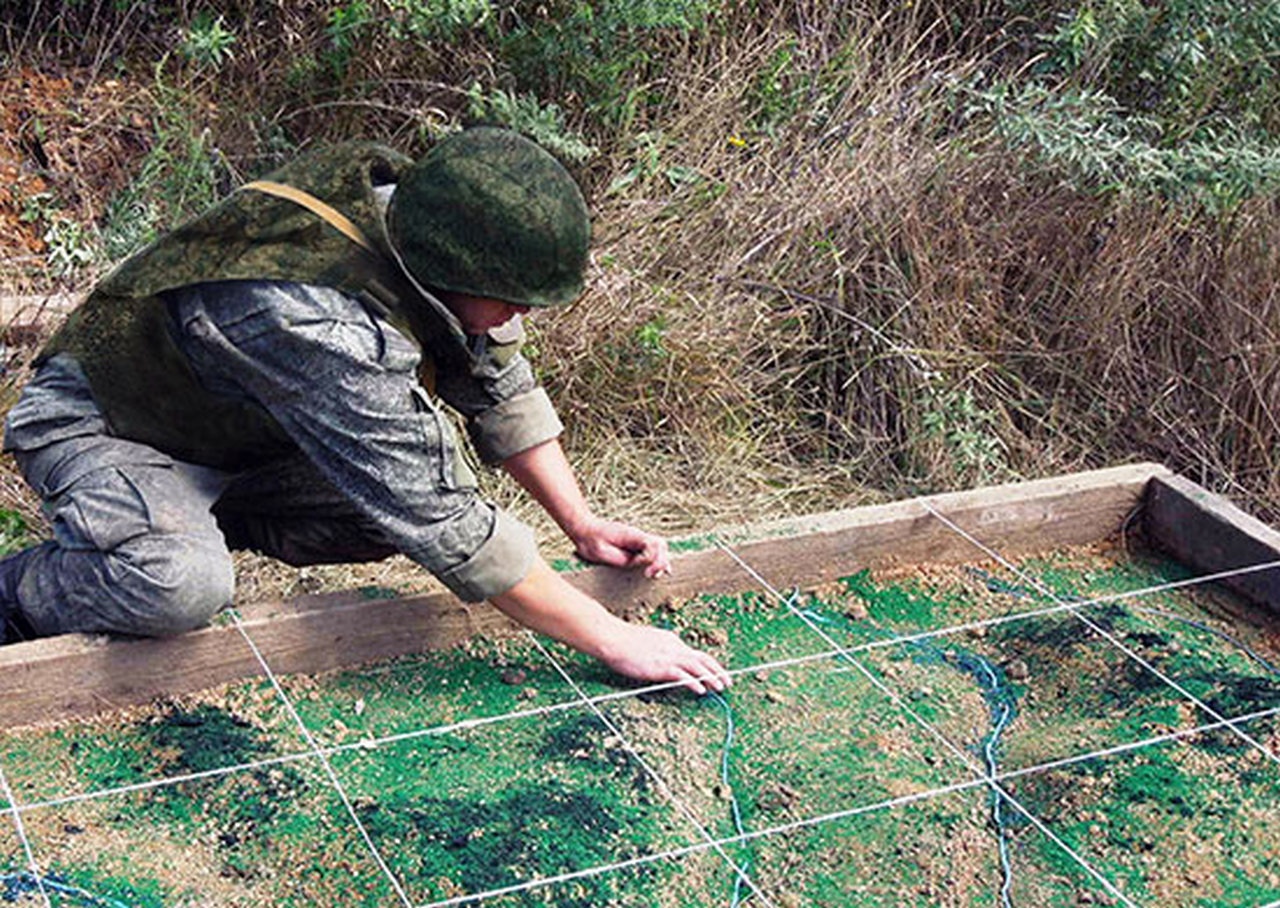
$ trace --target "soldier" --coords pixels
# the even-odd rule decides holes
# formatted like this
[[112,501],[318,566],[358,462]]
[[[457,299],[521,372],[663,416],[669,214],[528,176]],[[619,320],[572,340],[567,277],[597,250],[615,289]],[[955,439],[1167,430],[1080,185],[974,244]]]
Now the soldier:
[[671,567],[664,539],[591,513],[560,446],[561,423],[521,353],[520,316],[531,309],[564,304],[580,295],[589,238],[588,214],[577,185],[550,154],[513,132],[481,127],[452,135],[415,162],[379,144],[346,144],[311,154],[252,184],[140,251],[104,279],[40,353],[34,376],[7,417],[5,443],[53,521],[53,539],[0,561],[0,618],[32,635],[78,631],[165,636],[201,626],[233,599],[232,549],[253,549],[294,565],[375,560],[399,551],[427,569],[464,601],[489,600],[504,612],[638,680],[679,682],[699,693],[729,684],[722,665],[667,631],[624,622],[559,577],[538,555],[531,530],[479,495],[439,401],[461,413],[480,458],[503,466],[549,512],[585,559],[660,575]]

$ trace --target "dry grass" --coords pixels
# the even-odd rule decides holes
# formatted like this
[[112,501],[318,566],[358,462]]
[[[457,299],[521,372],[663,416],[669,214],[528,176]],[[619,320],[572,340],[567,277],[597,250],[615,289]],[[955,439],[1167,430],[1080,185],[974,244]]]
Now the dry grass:
[[[603,153],[583,172],[596,210],[596,239],[587,295],[577,305],[533,319],[536,363],[569,425],[567,448],[599,510],[676,534],[726,523],[1147,458],[1158,459],[1242,500],[1263,517],[1280,517],[1280,348],[1280,225],[1274,199],[1255,200],[1225,219],[1190,213],[1162,202],[1074,190],[957,118],[953,86],[993,60],[984,4],[860,7],[835,15],[829,0],[807,0],[745,15],[723,31],[670,40],[655,91],[663,99],[625,134],[592,134]],[[274,160],[270,132],[285,127],[310,141],[362,135],[417,149],[430,129],[459,115],[462,89],[494,66],[481,42],[462,39],[449,55],[360,54],[340,85],[314,93],[289,89],[280,67],[327,41],[312,9],[303,3],[260,35],[243,34],[218,90],[222,103],[201,119],[236,171]],[[405,565],[293,572],[247,560],[242,594],[252,597],[351,583],[416,584]],[[488,492],[534,522],[553,555],[565,545],[505,480],[488,476]],[[29,56],[55,59],[67,49],[27,36]],[[759,73],[787,59],[776,85],[761,85]],[[12,479],[0,477],[7,502],[21,498]],[[243,109],[259,111],[246,129]]]
[[[601,204],[600,260],[588,299],[548,329],[552,379],[580,424],[650,445],[683,466],[691,483],[730,487],[739,502],[753,474],[766,485],[785,473],[900,493],[1051,473],[1139,458],[1160,459],[1274,517],[1280,498],[1276,472],[1277,228],[1272,201],[1257,200],[1222,222],[1156,202],[1092,196],[1065,187],[979,135],[941,140],[948,88],[979,61],[957,57],[921,57],[899,22],[889,32],[870,27],[826,56],[843,58],[849,78],[818,124],[793,123],[782,136],[734,141],[751,117],[746,78],[776,51],[767,34],[746,39],[687,72],[664,134],[663,164],[703,174],[703,184],[673,187],[660,171]],[[659,322],[667,355],[646,362],[637,339]],[[965,446],[984,435],[989,447]]]

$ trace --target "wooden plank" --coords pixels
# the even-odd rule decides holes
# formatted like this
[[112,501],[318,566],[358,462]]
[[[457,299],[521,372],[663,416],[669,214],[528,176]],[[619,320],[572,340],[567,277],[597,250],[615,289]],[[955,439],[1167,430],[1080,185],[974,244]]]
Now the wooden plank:
[[149,701],[167,693],[180,694],[194,689],[193,682],[221,679],[252,677],[260,670],[250,650],[234,629],[210,628],[171,639],[155,640],[110,639],[105,636],[69,635],[0,647],[0,677],[4,677],[4,693],[0,700],[0,727],[51,721]]
[[[1141,503],[1146,485],[1153,477],[1173,475],[1161,465],[1139,464],[1055,478],[941,495],[723,531],[716,534],[775,588],[812,586],[865,569],[900,564],[963,562],[986,557],[983,551],[931,514],[931,508],[993,550],[1014,555],[1101,540],[1117,532]],[[651,584],[631,574],[601,571],[571,578],[581,588],[612,607],[631,607],[668,596],[734,592],[757,585],[728,555],[711,549],[677,559],[673,577]]]
[[[1204,574],[1231,570],[1280,560],[1280,533],[1241,510],[1228,500],[1181,476],[1171,475],[1156,478],[1149,491],[1143,524],[1148,538],[1181,562]],[[1237,576],[1222,583],[1248,600],[1280,614],[1280,568]]]
[[[931,507],[1000,552],[1020,553],[1098,540],[1115,533],[1140,501],[1149,480],[1170,475],[1162,466],[1142,464],[1053,479],[974,490],[722,531],[716,534],[775,587],[810,586],[872,566],[981,559],[983,553],[932,515]],[[215,626],[170,639],[118,639],[73,635],[0,647],[0,677],[4,677],[4,694],[0,699],[0,727],[57,719],[203,689],[261,673],[256,658],[235,627]],[[242,609],[244,627],[274,672],[321,672],[454,644],[474,634],[501,632],[513,625],[489,605],[467,606],[445,593],[396,599],[365,600],[355,592],[248,606]],[[635,573],[595,567],[566,574],[568,580],[622,614],[669,598],[759,588],[759,584],[725,552],[704,540],[705,548],[675,555],[673,576],[650,582]]]
[[[226,621],[174,638],[146,639],[73,634],[0,647],[0,675],[4,680],[4,694],[0,698],[0,728],[65,718],[197,691],[262,674],[261,664],[240,632]],[[475,634],[506,632],[515,626],[505,616],[488,605],[470,606],[445,593],[369,602],[354,594],[246,606],[241,612],[244,628],[275,673],[317,672],[390,658],[421,650],[447,648]]]

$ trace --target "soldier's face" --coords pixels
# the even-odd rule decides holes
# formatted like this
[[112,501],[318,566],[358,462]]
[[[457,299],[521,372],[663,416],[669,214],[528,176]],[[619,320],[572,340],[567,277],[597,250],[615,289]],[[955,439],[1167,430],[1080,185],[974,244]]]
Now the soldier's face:
[[437,293],[439,298],[458,320],[467,334],[474,335],[482,334],[505,323],[517,314],[522,315],[529,311],[530,307],[509,303],[504,301],[447,291]]

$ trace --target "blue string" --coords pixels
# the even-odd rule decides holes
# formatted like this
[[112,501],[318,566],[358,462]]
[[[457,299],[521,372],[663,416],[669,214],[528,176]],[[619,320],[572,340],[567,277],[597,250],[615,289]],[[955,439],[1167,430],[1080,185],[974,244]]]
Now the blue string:
[[[991,715],[992,729],[980,743],[979,750],[988,778],[992,778],[998,773],[998,749],[1001,736],[1016,715],[1016,699],[1003,680],[1003,672],[997,671],[985,657],[958,649],[945,650],[926,640],[908,641],[908,646],[971,676],[978,684]],[[1002,877],[1000,895],[1003,908],[1012,908],[1011,892],[1013,883],[1013,870],[1007,839],[1002,795],[993,790],[991,819],[997,838]],[[833,624],[832,619],[812,609],[796,610],[798,615],[821,624]],[[897,635],[866,618],[862,623],[885,638],[894,639]],[[792,604],[800,591],[795,590],[789,600]]]
[[[1013,698],[1004,687],[999,676],[985,657],[964,654],[973,658],[990,681],[990,687],[984,686],[979,678],[979,685],[993,715],[993,728],[983,741],[982,754],[989,778],[994,778],[998,770],[996,749],[1001,735],[1016,714]],[[1002,871],[1001,902],[1007,908],[1012,906],[1011,892],[1013,880],[1012,864],[1010,859],[1003,812],[1003,798],[999,792],[992,791],[992,821],[997,834],[998,848]]]
[[[735,730],[732,708],[722,695],[714,691],[709,691],[708,696],[724,710],[726,724],[726,732],[721,755],[721,782],[729,796],[732,816],[736,833],[740,836],[744,836],[746,831],[742,820],[740,806],[730,782],[730,756]],[[749,866],[749,862],[743,862],[741,866],[742,872],[736,873],[731,908],[738,908],[750,895],[743,896],[744,875]]]
[[[742,820],[740,806],[730,782],[730,754],[735,732],[735,727],[732,709],[726,698],[716,691],[708,689],[706,696],[723,709],[726,722],[726,732],[721,755],[721,782],[729,796],[732,816],[736,833],[740,836],[744,836],[746,831]],[[753,893],[743,894],[742,890],[745,883],[745,872],[749,867],[749,862],[741,862],[741,872],[736,872],[731,908],[739,908]],[[664,622],[659,625],[671,629],[668,623]]]
[[63,882],[54,876],[37,876],[29,872],[22,872],[0,875],[0,884],[3,888],[3,897],[5,901],[14,902],[22,894],[42,890],[48,890],[75,898],[82,904],[92,906],[105,906],[105,908],[131,908],[127,904],[105,897],[96,895],[88,891]]

